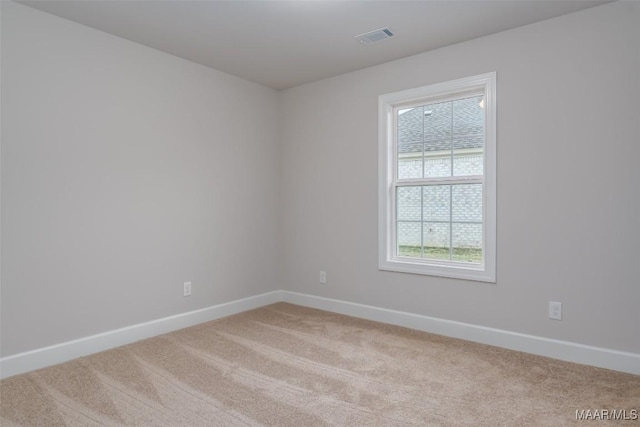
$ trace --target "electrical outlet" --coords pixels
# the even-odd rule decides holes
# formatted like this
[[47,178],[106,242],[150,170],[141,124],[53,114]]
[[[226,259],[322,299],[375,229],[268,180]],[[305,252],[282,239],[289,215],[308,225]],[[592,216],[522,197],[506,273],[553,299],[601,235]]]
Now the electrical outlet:
[[562,304],[563,303],[559,302],[550,301],[549,304],[549,310],[548,317],[551,319],[558,320],[562,320]]
[[192,286],[191,282],[184,282],[183,293],[184,296],[186,297],[191,295],[192,287]]
[[319,274],[319,282],[323,284],[326,283],[327,279],[326,276],[326,272],[324,271],[320,271]]

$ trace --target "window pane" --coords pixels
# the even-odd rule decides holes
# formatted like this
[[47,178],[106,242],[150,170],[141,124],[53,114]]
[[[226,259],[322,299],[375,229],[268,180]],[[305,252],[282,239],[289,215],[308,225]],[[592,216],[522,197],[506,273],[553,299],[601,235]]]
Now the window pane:
[[469,98],[456,100],[452,101],[453,132],[454,137],[478,135],[482,135],[484,131],[484,110],[481,105],[483,98],[482,96],[476,96]]
[[415,142],[424,142],[423,114],[424,108],[423,106],[412,108],[399,110],[397,114],[397,121],[398,131],[397,139],[399,144]]
[[398,187],[396,191],[397,249],[398,256],[419,257],[477,263],[482,262],[482,184],[457,184],[453,185],[431,185]]
[[452,190],[452,243],[453,249],[452,260],[456,261],[478,263],[482,261],[482,184],[465,184],[463,185],[453,185]]
[[452,186],[452,222],[473,222],[482,223],[482,184],[461,184]]
[[396,193],[397,219],[400,221],[421,221],[422,216],[421,207],[421,187],[417,186],[413,186],[409,187],[398,187]]
[[421,256],[421,222],[397,222],[397,243],[398,245],[397,252],[399,256],[415,257],[420,258]]
[[452,224],[453,230],[453,254],[452,259],[455,261],[476,263],[480,263],[482,260],[482,223],[454,223]]
[[450,185],[436,185],[432,186],[423,186],[423,220],[428,221],[444,221],[449,222],[451,213],[450,210]]
[[452,102],[453,124],[453,154],[454,158],[453,171],[454,176],[482,175],[483,171],[484,127],[484,111],[482,102],[484,98],[480,96],[458,100]]
[[451,152],[449,148],[445,151],[433,152],[426,152],[427,148],[425,143],[424,177],[432,178],[437,177],[446,177],[451,176]]
[[425,147],[424,177],[442,177],[451,176],[452,122],[452,102],[443,103],[429,104],[424,106],[424,125]]
[[453,166],[453,170],[454,176],[458,176],[483,175],[483,166],[484,160],[482,144],[482,137],[466,137],[454,139]]
[[425,222],[423,228],[424,258],[437,259],[443,259],[448,260],[450,256],[450,225],[448,222],[442,223]]
[[423,142],[418,143],[403,143],[398,145],[398,179],[418,178],[422,178],[423,164]]
[[452,102],[444,102],[440,103],[428,104],[424,106],[424,140],[434,147],[445,145],[450,143],[452,132]]

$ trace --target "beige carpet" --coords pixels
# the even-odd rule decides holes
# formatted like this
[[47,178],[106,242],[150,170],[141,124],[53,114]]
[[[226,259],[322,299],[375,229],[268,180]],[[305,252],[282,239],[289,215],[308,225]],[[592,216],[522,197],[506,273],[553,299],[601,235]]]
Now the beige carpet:
[[[1,426],[95,426],[224,426],[247,425],[307,426],[325,425],[356,426],[416,425],[425,426],[523,426],[602,425],[603,421],[576,421],[576,410],[626,410],[627,418],[640,409],[640,377],[540,357],[287,304],[279,303],[30,373],[11,377],[0,382]],[[610,421],[616,425],[640,425],[640,421]]]

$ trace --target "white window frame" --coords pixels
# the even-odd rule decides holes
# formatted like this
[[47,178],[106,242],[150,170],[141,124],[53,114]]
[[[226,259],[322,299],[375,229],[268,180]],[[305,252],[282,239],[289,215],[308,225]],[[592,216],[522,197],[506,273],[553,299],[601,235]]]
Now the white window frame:
[[[379,232],[379,269],[384,270],[496,283],[496,73],[492,72],[466,78],[400,91],[379,96],[379,194],[378,198]],[[480,178],[471,176],[469,182],[481,182],[483,186],[483,259],[478,265],[453,261],[403,257],[396,255],[396,188],[399,180],[405,184],[412,180],[418,186],[429,179],[397,180],[397,139],[395,111],[401,106],[413,105],[422,105],[432,102],[455,98],[458,94],[481,89],[484,93],[485,128],[484,163],[483,174]],[[456,177],[451,180],[457,182],[464,181],[465,177]]]

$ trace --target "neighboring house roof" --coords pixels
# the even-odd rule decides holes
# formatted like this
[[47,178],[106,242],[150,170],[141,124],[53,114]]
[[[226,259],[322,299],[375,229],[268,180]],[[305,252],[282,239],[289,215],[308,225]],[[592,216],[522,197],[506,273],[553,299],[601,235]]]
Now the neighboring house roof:
[[484,112],[479,103],[482,97],[475,96],[470,98],[425,105],[405,110],[401,110],[398,115],[398,149],[400,153],[415,152],[421,152],[424,144],[424,151],[450,151],[452,140],[454,149],[481,148],[484,143],[484,133],[483,122]]

